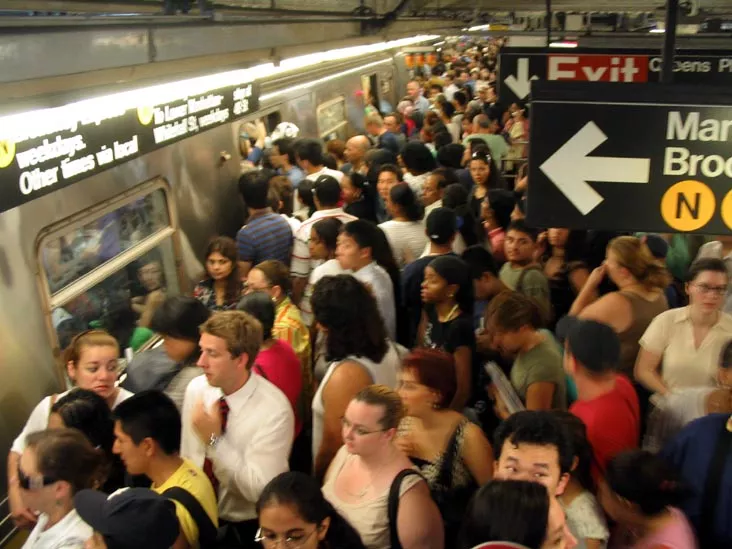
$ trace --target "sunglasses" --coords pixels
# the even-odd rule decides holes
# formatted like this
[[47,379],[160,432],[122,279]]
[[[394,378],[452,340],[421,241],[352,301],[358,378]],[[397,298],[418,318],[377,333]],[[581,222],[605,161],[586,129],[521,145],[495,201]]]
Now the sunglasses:
[[17,472],[18,482],[21,488],[25,490],[36,490],[54,483],[59,479],[51,478],[53,477],[43,476],[31,477],[25,474],[19,466]]
[[471,156],[471,160],[476,159],[482,160],[486,162],[486,163],[490,163],[491,159],[491,155],[481,152],[473,152]]

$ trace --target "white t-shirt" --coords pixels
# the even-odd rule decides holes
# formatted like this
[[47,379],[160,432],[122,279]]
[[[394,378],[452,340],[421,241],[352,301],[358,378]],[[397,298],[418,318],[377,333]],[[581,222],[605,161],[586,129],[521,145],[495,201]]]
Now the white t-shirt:
[[309,279],[300,304],[301,316],[304,323],[308,326],[313,325],[314,318],[312,310],[311,299],[314,289],[315,284],[322,278],[329,276],[333,276],[349,272],[344,270],[336,259],[331,259],[314,268],[310,274]]
[[566,514],[567,524],[578,543],[577,548],[586,548],[585,539],[593,539],[602,541],[601,547],[605,548],[609,537],[609,532],[604,514],[597,500],[593,494],[587,491],[583,491],[567,506],[563,505]]
[[94,533],[92,527],[84,522],[75,510],[71,510],[66,516],[57,523],[44,531],[49,519],[48,515],[41,514],[36,525],[21,549],[82,549],[85,543]]
[[388,337],[393,340],[396,340],[396,312],[393,283],[388,273],[380,266],[375,262],[373,262],[352,274],[353,276],[369,287],[376,299],[378,308],[384,322]]
[[[22,431],[15,440],[10,450],[18,454],[22,454],[26,446],[25,440],[29,434],[47,429],[48,425],[48,421],[52,406],[52,396],[47,396],[39,402],[30,415]],[[133,395],[134,394],[120,387],[112,409]],[[59,400],[71,391],[67,391],[57,395],[55,401]]]
[[400,269],[402,269],[408,264],[419,258],[423,252],[424,246],[428,244],[428,239],[425,232],[425,227],[422,221],[404,221],[390,220],[378,225],[384,232],[388,240],[395,258]]

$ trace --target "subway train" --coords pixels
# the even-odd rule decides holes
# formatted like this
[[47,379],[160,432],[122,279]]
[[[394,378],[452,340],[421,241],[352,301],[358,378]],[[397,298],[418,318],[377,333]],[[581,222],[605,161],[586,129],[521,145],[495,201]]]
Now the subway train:
[[[75,333],[95,326],[110,330],[125,346],[142,311],[146,294],[161,288],[169,295],[188,292],[204,271],[202,257],[208,240],[216,234],[235,235],[244,218],[244,207],[236,187],[241,170],[240,133],[244,123],[261,118],[270,131],[283,120],[297,125],[301,136],[342,139],[363,128],[364,97],[375,97],[382,103],[396,105],[410,75],[403,56],[396,48],[364,56],[318,64],[305,70],[292,70],[258,81],[258,108],[246,116],[180,140],[96,173],[8,209],[0,207],[0,362],[3,382],[0,388],[1,438],[3,460],[34,406],[46,395],[63,391],[67,383],[61,351]],[[25,178],[25,194],[52,183],[53,170]],[[3,499],[0,546],[13,536],[6,498]],[[115,153],[122,157],[134,143],[115,143]],[[8,168],[9,158],[0,149],[0,168]],[[32,164],[34,159],[17,152],[17,160]],[[63,170],[85,169],[67,162]],[[1,475],[3,494],[7,494],[6,475]]]

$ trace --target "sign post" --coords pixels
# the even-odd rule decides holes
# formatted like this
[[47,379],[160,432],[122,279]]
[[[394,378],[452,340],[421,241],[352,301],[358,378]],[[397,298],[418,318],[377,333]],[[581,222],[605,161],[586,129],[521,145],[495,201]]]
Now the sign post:
[[527,221],[536,227],[561,227],[618,231],[691,232],[710,234],[732,234],[732,94],[688,87],[669,87],[658,85],[595,84],[536,82],[532,85],[531,137]]

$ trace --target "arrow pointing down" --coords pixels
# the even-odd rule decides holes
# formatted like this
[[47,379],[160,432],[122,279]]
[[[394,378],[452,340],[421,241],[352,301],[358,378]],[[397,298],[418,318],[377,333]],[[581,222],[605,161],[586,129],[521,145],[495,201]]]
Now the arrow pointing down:
[[540,166],[541,170],[577,208],[585,216],[605,199],[587,183],[587,181],[621,183],[648,183],[650,179],[650,159],[642,158],[602,157],[589,157],[590,153],[608,139],[602,131],[594,122],[589,122]]
[[539,78],[536,76],[529,77],[529,58],[519,58],[517,65],[517,76],[510,75],[503,81],[516,95],[519,99],[523,99],[529,95],[530,91],[530,82]]

